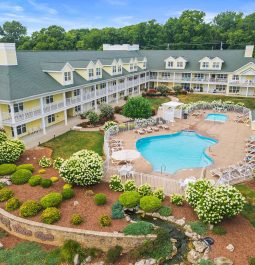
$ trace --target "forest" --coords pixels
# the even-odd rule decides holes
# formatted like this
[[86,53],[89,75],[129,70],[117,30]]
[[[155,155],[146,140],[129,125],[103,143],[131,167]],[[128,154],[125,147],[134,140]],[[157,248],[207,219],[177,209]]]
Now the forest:
[[140,44],[140,49],[222,49],[241,49],[247,44],[254,44],[255,40],[255,12],[245,16],[243,13],[230,11],[220,13],[215,16],[213,20],[209,22],[205,19],[206,15],[204,12],[196,10],[186,10],[178,17],[171,17],[162,25],[155,20],[151,20],[132,25],[119,28],[107,27],[100,29],[95,28],[87,29],[89,28],[72,29],[67,31],[62,27],[57,25],[53,25],[34,32],[30,35],[27,34],[27,28],[18,21],[7,21],[0,25],[0,42],[15,42],[18,50],[102,50],[102,43],[119,44],[127,43],[132,44]]

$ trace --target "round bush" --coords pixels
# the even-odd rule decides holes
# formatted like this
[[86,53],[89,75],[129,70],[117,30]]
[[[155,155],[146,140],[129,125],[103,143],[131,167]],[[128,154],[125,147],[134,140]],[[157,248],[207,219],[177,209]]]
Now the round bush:
[[122,192],[124,189],[124,187],[122,183],[121,178],[119,175],[114,175],[110,177],[109,186],[111,190],[118,192]]
[[53,162],[53,168],[55,169],[59,169],[63,163],[64,161],[64,159],[60,157],[57,157]]
[[41,178],[41,183],[40,184],[43,188],[47,188],[51,186],[52,186],[53,183],[51,179],[49,179],[43,178],[42,180]]
[[42,222],[47,224],[51,224],[59,220],[60,220],[61,216],[60,210],[54,207],[49,207],[51,208],[46,208],[42,213],[40,217],[40,218]]
[[32,175],[31,171],[26,169],[22,169],[18,170],[14,173],[12,174],[11,178],[11,182],[16,185],[19,185],[27,183]]
[[99,183],[102,179],[103,175],[103,160],[98,154],[93,151],[89,150],[82,150],[72,155],[68,160],[63,163],[59,171],[61,176],[65,181],[69,183],[73,183],[77,185],[86,186],[95,184]]
[[55,207],[59,206],[62,201],[62,197],[61,193],[56,192],[52,192],[48,194],[41,198],[40,203],[41,204],[43,208],[54,207]]
[[127,180],[124,184],[124,191],[136,191],[137,187],[136,188],[135,181],[133,180]]
[[106,204],[107,200],[106,195],[102,193],[99,193],[94,196],[94,200],[96,205],[102,205]]
[[14,192],[12,190],[6,187],[5,187],[1,189],[0,190],[0,202],[6,201],[7,200],[11,198],[12,196],[13,198]]
[[63,200],[72,199],[70,198],[74,197],[75,193],[73,189],[69,188],[65,188],[67,189],[63,189],[62,194],[61,192]]
[[148,222],[143,221],[139,221],[139,222],[128,224],[123,230],[124,234],[127,235],[147,235],[152,233],[153,229],[153,224],[152,224]]
[[34,170],[34,166],[31,164],[24,164],[17,166],[17,170],[22,169],[26,169],[31,171],[32,173]]
[[0,166],[0,176],[9,175],[10,175],[16,171],[16,167],[17,168],[15,164],[3,164],[1,165]]
[[123,248],[121,246],[117,245],[113,247],[108,250],[106,256],[106,264],[115,264],[117,262],[121,255]]
[[182,195],[178,194],[175,194],[171,195],[170,199],[172,203],[178,206],[182,206],[183,205],[184,197]]
[[7,140],[7,136],[5,132],[4,131],[0,131],[0,143],[1,143]]
[[57,182],[58,180],[59,182],[59,178],[55,176],[54,176],[50,178],[53,183]]
[[39,169],[38,172],[39,174],[43,174],[47,172],[46,171],[45,169]]
[[28,182],[30,186],[33,186],[31,187],[35,186],[40,185],[42,179],[41,176],[37,175],[35,175],[31,177]]
[[39,165],[43,168],[49,168],[52,164],[51,158],[49,158],[45,156],[43,156],[39,161]]
[[82,223],[83,222],[83,218],[78,214],[73,214],[71,219],[71,223],[74,225],[78,225]]
[[5,210],[9,211],[13,211],[19,208],[20,206],[20,201],[16,198],[12,197],[14,198],[10,198],[6,203],[5,206]]
[[124,193],[120,195],[119,200],[121,204],[122,205],[126,208],[132,208],[136,207],[139,203],[140,197],[139,193],[135,191],[128,191],[124,192]]
[[103,227],[110,226],[112,221],[111,219],[112,218],[107,215],[104,215],[100,217],[99,221],[101,226]]
[[167,217],[171,215],[172,211],[172,209],[171,208],[166,206],[162,206],[158,211],[161,216]]
[[79,254],[79,256],[81,259],[84,255],[84,250],[81,245],[77,242],[73,240],[65,240],[63,246],[60,247],[60,253],[61,261],[65,262],[68,264],[73,264],[74,258],[76,254]]
[[29,200],[25,202],[21,205],[20,210],[20,216],[25,217],[31,217],[37,215],[42,208],[42,207],[37,201],[33,200]]
[[68,183],[67,183],[63,185],[63,189],[71,189],[72,187],[72,185]]
[[103,130],[106,132],[108,129],[117,125],[117,123],[113,121],[109,121],[105,122],[105,123],[103,127]]
[[144,184],[140,186],[139,185],[138,191],[141,197],[146,196],[152,195],[152,189],[150,185],[148,184]]
[[161,200],[162,202],[164,200],[165,196],[163,189],[159,188],[157,189],[153,192],[153,196],[154,196]]
[[145,196],[140,199],[140,208],[146,212],[154,212],[158,210],[161,206],[161,200],[156,197],[152,196]]
[[120,219],[124,218],[124,213],[123,208],[120,202],[118,201],[116,201],[112,206],[112,219]]
[[107,119],[112,119],[114,116],[114,110],[112,106],[107,104],[101,104],[100,107],[100,112],[101,112],[100,116]]

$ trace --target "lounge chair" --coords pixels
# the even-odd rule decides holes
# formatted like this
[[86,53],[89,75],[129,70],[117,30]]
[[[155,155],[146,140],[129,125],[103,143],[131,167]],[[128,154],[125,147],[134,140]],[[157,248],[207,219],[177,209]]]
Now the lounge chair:
[[168,130],[170,129],[169,126],[168,126],[164,124],[162,125],[163,129]]
[[144,129],[147,133],[152,133],[154,131],[149,127]]
[[154,126],[155,127],[151,127],[152,130],[155,131],[159,131],[159,128]]
[[146,133],[143,129],[139,129],[134,132],[139,133],[137,134],[142,135]]

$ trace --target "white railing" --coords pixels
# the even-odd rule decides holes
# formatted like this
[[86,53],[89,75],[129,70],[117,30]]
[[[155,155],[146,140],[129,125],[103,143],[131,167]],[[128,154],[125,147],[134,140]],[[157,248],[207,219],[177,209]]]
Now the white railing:
[[139,79],[134,79],[134,85],[138,85],[139,83]]
[[81,102],[81,97],[79,96],[75,96],[77,97],[66,98],[66,105],[68,106],[76,104]]
[[[39,117],[41,114],[41,110],[37,108],[33,109],[25,110],[24,111],[16,113],[15,114],[14,116],[15,122],[18,122],[36,117]],[[12,119],[10,113],[4,112],[3,114],[2,112],[3,122],[5,124],[10,124],[12,123]]]
[[122,83],[118,84],[118,91],[126,90],[125,89],[125,83]]
[[109,86],[108,89],[108,93],[110,94],[118,92],[117,91],[117,85],[113,85],[115,86]]
[[248,81],[236,80],[230,80],[229,84],[230,83],[232,85],[248,86],[254,86],[255,88],[255,81],[247,80]]
[[58,110],[63,108],[64,106],[64,102],[62,101],[57,101],[59,102],[49,103],[51,104],[46,104],[44,107],[44,112],[47,112],[45,113]]
[[107,93],[106,88],[102,89],[96,90],[96,94],[97,98],[99,96],[105,96]]
[[133,81],[127,81],[127,88],[134,86],[133,85]]
[[146,79],[145,81],[145,77],[141,77],[143,78],[140,78],[140,83],[145,83]]
[[95,92],[93,91],[89,92],[87,92],[83,94],[83,100],[87,101],[86,100],[94,99],[95,97]]

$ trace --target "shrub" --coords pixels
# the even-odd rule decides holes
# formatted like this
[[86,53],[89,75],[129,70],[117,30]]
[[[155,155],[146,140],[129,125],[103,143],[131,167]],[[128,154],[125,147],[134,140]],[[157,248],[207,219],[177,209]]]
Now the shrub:
[[144,235],[151,234],[153,230],[153,224],[152,224],[148,222],[143,221],[139,221],[139,222],[129,224],[123,229],[123,233],[126,235]]
[[124,105],[123,110],[122,112],[124,116],[134,119],[139,118],[146,118],[144,119],[151,117],[152,113],[152,109],[149,101],[145,98],[138,96],[140,97],[135,97],[129,98],[126,104]]
[[80,244],[77,242],[73,240],[66,240],[63,245],[60,249],[60,253],[61,259],[63,262],[68,262],[66,263],[72,264],[75,256],[77,254],[79,254],[79,257],[81,261],[84,257],[84,252]]
[[106,204],[107,200],[106,195],[102,193],[99,193],[94,196],[94,200],[97,206],[98,205],[102,205]]
[[88,121],[89,119],[90,124],[95,125],[99,122],[100,119],[98,114],[95,112],[91,111],[87,116]]
[[39,169],[38,172],[39,174],[43,174],[47,172],[46,171],[45,169]]
[[41,176],[37,175],[35,175],[31,177],[28,182],[30,186],[35,186],[40,185],[42,177],[41,179]]
[[159,188],[157,189],[153,192],[153,196],[154,196],[161,200],[162,201],[163,201],[165,197],[163,189]]
[[56,182],[59,181],[59,178],[55,176],[53,176],[49,179],[54,183]]
[[184,197],[182,195],[178,194],[173,194],[172,196],[171,194],[171,199],[170,199],[172,203],[178,206],[182,206],[183,205]]
[[138,189],[138,191],[141,197],[146,196],[152,195],[152,189],[150,185],[148,184],[145,184],[141,185]]
[[167,217],[171,215],[172,211],[172,209],[171,208],[166,206],[162,206],[158,211],[161,216]]
[[0,202],[6,201],[7,200],[11,198],[12,196],[13,198],[14,192],[12,190],[6,187],[5,187],[1,189],[0,190]]
[[94,191],[92,190],[86,190],[85,192],[85,196],[91,197],[94,196]]
[[19,208],[20,206],[20,201],[16,198],[13,197],[11,198],[7,201],[5,205],[5,209],[8,211],[13,211]]
[[8,139],[5,133],[3,132],[1,132],[0,151],[0,164],[8,163],[12,163],[18,160],[25,149],[25,146],[23,142],[19,140]]
[[161,206],[161,200],[156,197],[152,196],[145,196],[140,199],[140,208],[146,212],[154,212],[158,210]]
[[59,206],[62,201],[62,197],[61,193],[55,192],[51,192],[40,199],[40,204],[41,204],[43,208],[54,207],[55,207]]
[[22,169],[18,170],[14,173],[12,174],[11,178],[11,182],[16,185],[19,185],[27,183],[32,175],[31,171],[26,169]]
[[195,222],[190,222],[189,224],[193,232],[194,232],[200,235],[204,235],[206,234],[208,230],[208,226],[205,224],[199,221],[193,221]]
[[117,245],[118,246],[113,247],[108,250],[106,254],[106,258],[105,260],[107,264],[113,264],[117,262],[121,255],[123,249],[122,247]]
[[100,217],[99,221],[101,226],[103,227],[110,226],[112,221],[111,219],[112,218],[107,215],[104,215]]
[[54,207],[48,207],[50,208],[46,208],[42,213],[40,217],[42,222],[47,224],[51,224],[59,220],[60,220],[61,216],[60,210]]
[[159,86],[156,88],[159,93],[160,91],[160,93],[162,96],[166,96],[169,90],[170,89],[166,86],[164,85],[160,85],[162,86]]
[[227,232],[225,228],[221,226],[214,226],[212,230],[213,234],[220,235],[225,235]]
[[114,110],[112,106],[107,104],[101,104],[100,106],[100,110],[101,114],[100,115],[102,118],[111,119],[114,117]]
[[211,260],[207,260],[204,259],[200,260],[200,261],[198,265],[215,265],[215,263]]
[[1,143],[7,140],[7,136],[5,132],[4,131],[0,131],[0,143]]
[[112,206],[112,219],[120,219],[124,218],[124,213],[123,208],[120,202],[118,201],[116,201]]
[[51,179],[42,178],[41,181],[40,185],[44,188],[48,188],[48,187],[52,186],[53,183]]
[[17,166],[17,169],[16,170],[22,169],[31,170],[29,171],[33,172],[35,168],[34,167],[32,164],[24,164]]
[[53,168],[55,169],[59,169],[65,160],[63,158],[59,157],[58,157],[54,160],[53,161]]
[[95,184],[99,183],[102,179],[103,175],[103,161],[101,157],[95,152],[90,150],[81,150],[73,155],[63,163],[60,169],[60,175],[65,181],[69,183],[73,183],[77,185],[86,186]]
[[124,184],[124,191],[136,191],[137,187],[136,189],[135,181],[133,180],[127,180]]
[[255,265],[255,256],[253,257],[249,257],[249,265]]
[[71,223],[74,225],[78,225],[82,223],[83,222],[83,218],[78,214],[73,214],[71,219]]
[[4,164],[0,165],[0,176],[9,175],[10,175],[16,171],[16,165],[14,164]]
[[52,164],[51,158],[45,157],[47,156],[42,156],[39,161],[39,165],[43,168],[49,168]]
[[67,183],[63,185],[63,189],[71,189],[72,187],[72,185],[68,183]]
[[105,132],[112,127],[116,126],[118,124],[116,122],[112,121],[109,121],[105,122],[105,123],[103,127],[103,129]]
[[120,106],[115,106],[114,108],[114,112],[117,114],[121,113],[122,109],[122,107]]
[[65,188],[67,189],[63,189],[62,194],[61,192],[63,200],[72,199],[70,198],[74,197],[75,193],[73,189],[69,188]]
[[111,190],[118,192],[122,192],[124,189],[124,187],[121,181],[121,177],[118,175],[114,175],[110,177],[109,186]]
[[39,203],[34,200],[29,200],[25,202],[21,205],[20,210],[20,216],[25,217],[30,217],[34,216],[38,214],[42,207]]
[[126,208],[132,208],[136,207],[139,203],[140,197],[139,193],[135,191],[125,191],[124,193],[120,195],[119,200],[122,206],[124,206]]

